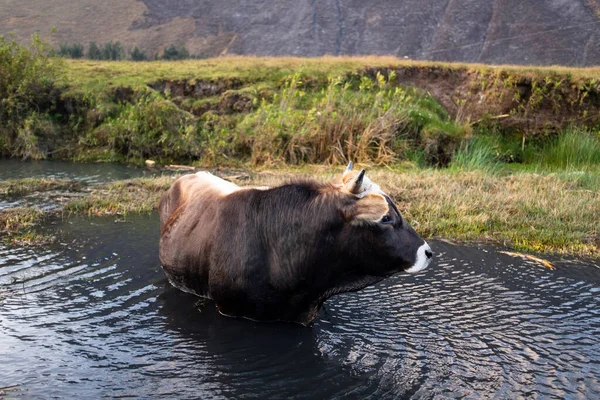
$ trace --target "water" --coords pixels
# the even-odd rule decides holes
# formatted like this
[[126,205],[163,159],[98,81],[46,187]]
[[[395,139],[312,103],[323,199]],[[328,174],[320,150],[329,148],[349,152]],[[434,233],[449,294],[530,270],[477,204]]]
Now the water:
[[[600,273],[599,260],[577,261],[554,260],[558,268],[554,271],[486,247],[459,247],[440,242],[431,243],[437,257],[428,270],[416,276],[399,275],[359,292],[329,298],[314,324],[308,328],[282,323],[258,323],[219,316],[212,303],[169,287],[158,262],[158,216],[128,217],[124,223],[111,219],[73,219],[46,227],[60,237],[60,243],[33,249],[0,247],[0,399],[3,387],[14,386],[9,397],[26,398],[230,398],[416,398],[512,398],[517,397],[600,398]],[[28,163],[0,160],[0,179],[48,176],[99,182],[142,175],[144,170],[104,164]]]
[[112,219],[78,220],[55,227],[68,245],[58,244],[41,250],[0,248],[0,382],[0,386],[16,385],[20,390],[10,396],[30,398],[70,397],[75,398],[121,397],[162,398],[394,398],[551,396],[596,398],[600,397],[600,269],[592,264],[558,262],[555,271],[499,253],[493,249],[459,247],[439,242],[433,244],[437,259],[427,271],[415,276],[399,275],[359,292],[340,295],[329,299],[312,328],[280,323],[260,323],[223,317],[216,312],[213,304],[169,287],[158,263],[158,219],[156,215],[130,218],[124,223],[115,223]]
[[[77,181],[90,185],[104,183],[116,180],[127,179],[146,176],[150,177],[159,175],[165,172],[159,170],[151,170],[132,166],[103,163],[72,163],[68,162],[43,160],[37,161],[24,161],[13,159],[6,159],[0,158],[0,180],[32,178],[51,178]],[[70,197],[76,197],[78,193],[68,193],[64,191],[53,191],[42,193],[34,193],[21,197],[0,197],[0,211],[10,208],[29,206],[35,206],[44,210],[50,210],[58,207]]]
[[91,184],[108,182],[113,180],[126,179],[144,176],[153,176],[158,172],[132,166],[103,163],[75,163],[59,161],[50,161],[46,160],[34,161],[22,161],[15,159],[4,159],[0,158],[0,180],[31,178],[49,178],[75,180]]

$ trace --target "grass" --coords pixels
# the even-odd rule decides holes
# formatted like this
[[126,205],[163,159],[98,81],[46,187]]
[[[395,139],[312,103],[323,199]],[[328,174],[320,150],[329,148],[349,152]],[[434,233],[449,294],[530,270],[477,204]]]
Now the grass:
[[[393,198],[409,223],[425,238],[441,238],[467,242],[478,241],[492,242],[523,251],[600,257],[600,234],[598,220],[600,213],[600,180],[583,183],[569,175],[552,173],[539,174],[525,171],[491,174],[483,170],[433,169],[422,169],[406,164],[393,168],[368,168],[367,174]],[[83,197],[65,204],[62,210],[52,211],[50,215],[35,209],[13,209],[0,213],[0,222],[8,242],[18,243],[36,240],[35,227],[48,218],[68,217],[72,215],[83,215],[91,217],[151,212],[157,209],[159,198],[176,177],[141,178],[98,185]],[[288,181],[293,177],[309,177],[324,181],[335,179],[341,173],[341,169],[319,166],[306,166],[274,170],[262,169],[229,175],[229,179],[241,185],[277,185]],[[41,235],[38,240],[46,239]]]
[[[43,43],[36,37],[28,49],[10,41],[0,42],[9,74],[8,97],[11,105],[6,135],[0,136],[0,154],[17,157],[142,163],[149,158],[164,164],[185,162],[211,166],[249,163],[259,165],[308,164],[313,163],[344,164],[349,160],[378,164],[392,164],[406,160],[420,160],[428,166],[446,166],[452,161],[461,168],[475,168],[488,157],[474,141],[466,143],[474,134],[492,128],[501,134],[511,131],[528,143],[547,142],[548,132],[560,131],[569,123],[590,127],[600,125],[600,109],[594,100],[598,95],[597,81],[590,73],[597,70],[519,68],[512,66],[496,67],[477,65],[403,61],[390,57],[338,57],[300,58],[236,57],[170,62],[116,62],[81,60],[56,60],[49,56]],[[22,79],[9,78],[21,71],[28,71]],[[20,56],[19,66],[11,62],[15,54]],[[20,81],[32,81],[31,85],[19,86]]]
[[71,180],[50,178],[25,178],[23,179],[5,180],[0,182],[0,197],[22,196],[28,194],[36,192],[42,192],[54,190],[69,191],[73,191],[81,189],[83,183]]
[[146,86],[159,80],[193,80],[200,77],[207,80],[217,80],[225,78],[238,78],[244,82],[266,82],[274,84],[280,83],[284,78],[297,73],[325,83],[328,77],[335,76],[369,67],[440,68],[454,70],[464,68],[474,71],[491,74],[502,71],[518,73],[530,77],[545,77],[551,75],[569,75],[579,79],[596,79],[600,73],[600,67],[580,68],[555,66],[547,67],[535,67],[511,65],[493,66],[483,64],[438,62],[403,60],[388,56],[343,56],[339,57],[327,56],[310,58],[286,57],[229,56],[202,60],[162,61],[144,62],[76,60],[66,60],[69,73],[62,76],[60,83],[74,88],[102,90],[108,85],[115,86]]
[[600,165],[600,133],[596,132],[595,133],[584,129],[571,127],[559,135],[543,145],[540,152],[528,161],[533,164],[536,163],[539,165],[550,169],[559,170],[589,169],[590,166],[596,165]]
[[54,240],[54,236],[41,233],[35,229],[48,218],[49,214],[35,207],[19,207],[0,211],[0,238],[3,238],[5,243],[20,246],[27,246],[48,244]]
[[453,156],[451,166],[455,169],[462,171],[470,171],[477,170],[486,171],[489,173],[495,173],[499,168],[499,161],[497,158],[499,154],[492,138],[482,136],[464,140],[459,149]]
[[163,192],[167,190],[175,178],[173,177],[162,177],[158,178],[140,178],[122,181],[118,181],[100,186],[91,191],[89,195],[67,203],[62,211],[68,215],[104,216],[109,215],[124,215],[132,213],[147,213],[157,209],[159,200]]
[[597,217],[600,213],[600,195],[597,186],[595,191],[583,190],[557,175],[542,175],[523,173],[495,176],[483,171],[459,172],[432,170],[412,174],[382,175],[374,174],[373,179],[383,182],[397,202],[399,207],[418,232],[429,237],[438,237],[469,241],[494,241],[519,250],[600,256],[600,235]]

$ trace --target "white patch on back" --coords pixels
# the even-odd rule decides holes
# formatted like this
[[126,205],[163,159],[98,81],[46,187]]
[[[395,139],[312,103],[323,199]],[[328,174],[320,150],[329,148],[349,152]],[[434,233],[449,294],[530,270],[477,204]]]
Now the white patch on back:
[[421,245],[417,251],[417,255],[415,263],[413,266],[406,270],[406,272],[411,273],[416,273],[421,271],[425,269],[429,264],[432,259],[426,256],[426,251],[431,251],[430,247],[426,242],[422,245]]
[[232,193],[241,189],[240,187],[233,183],[225,180],[209,173],[209,172],[202,171],[195,174],[198,178],[202,180],[202,184],[208,185],[207,187],[216,191],[220,194],[224,196]]

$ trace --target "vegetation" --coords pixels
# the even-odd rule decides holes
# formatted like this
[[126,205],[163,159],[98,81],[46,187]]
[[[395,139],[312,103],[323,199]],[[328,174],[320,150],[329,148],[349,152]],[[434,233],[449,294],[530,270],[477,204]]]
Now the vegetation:
[[[94,42],[90,42],[86,56],[92,60],[108,60],[115,61],[123,59],[125,53],[123,48],[120,42],[111,42],[106,43],[101,47]],[[84,46],[80,44],[76,44],[72,46],[79,46],[82,50]],[[81,58],[79,57],[71,57],[74,58]]]
[[130,53],[130,59],[133,61],[144,61],[148,60],[148,59],[145,53],[136,46]]
[[181,60],[190,58],[190,54],[188,50],[183,46],[178,46],[172,45],[165,48],[162,55],[161,59],[166,60]]
[[51,49],[34,34],[31,44],[26,48],[18,44],[12,39],[0,38],[0,155],[9,155],[24,158],[42,158],[47,155],[49,144],[57,135],[59,127],[53,122],[53,115],[48,112],[52,101],[51,94],[62,64],[50,57]]
[[556,169],[587,169],[589,166],[600,165],[600,135],[598,131],[594,132],[584,129],[571,127],[564,132],[541,145],[541,150],[535,155],[530,153],[527,161],[532,164],[536,163],[544,167]]
[[60,45],[57,53],[59,56],[71,58],[76,59],[82,58],[84,55],[84,46],[78,43],[72,44],[65,44]]
[[[69,61],[60,68],[64,73],[53,79],[55,91],[43,110],[37,107],[22,124],[24,134],[19,142],[28,146],[0,143],[3,154],[23,157],[113,161],[140,163],[150,157],[162,163],[192,163],[213,165],[217,163],[289,164],[320,163],[340,164],[349,159],[380,164],[410,160],[420,165],[447,166],[453,163],[464,168],[468,152],[471,162],[476,148],[481,162],[533,163],[530,156],[538,154],[566,130],[587,130],[590,140],[597,141],[597,127],[600,123],[595,81],[590,70],[552,71],[506,67],[502,70],[481,66],[446,65],[402,62],[384,58],[364,58],[281,59],[233,57],[217,60],[144,63]],[[452,97],[452,104],[440,104],[427,91],[400,85],[400,80],[426,88],[448,81],[465,89],[460,93],[450,88],[436,96],[441,99]],[[549,113],[549,126],[535,122],[545,113]],[[509,110],[496,109],[503,104],[509,104]],[[474,103],[479,98],[486,99],[486,104]],[[138,50],[136,58],[142,59],[146,56]],[[441,75],[444,82],[430,82]],[[104,51],[95,45],[100,55]]]
[[[127,52],[119,41],[115,42],[107,42],[102,45],[98,45],[94,40],[88,44],[87,51],[85,51],[84,45],[80,43],[66,43],[60,44],[56,54],[62,57],[76,59],[86,58],[92,60],[99,60],[116,61],[125,60],[129,55],[128,59],[132,61],[146,61],[149,59],[145,52],[136,46]],[[198,58],[190,53],[185,46],[170,45],[164,49],[161,55],[156,54],[153,58],[156,60],[180,60]]]
[[8,180],[0,181],[0,199],[6,197],[21,196],[36,192],[43,192],[51,190],[70,191],[79,190],[82,186],[83,183],[71,180],[48,178],[24,178],[26,179]]
[[[196,61],[118,62],[53,59],[51,50],[36,37],[27,48],[9,39],[0,38],[0,155],[24,158],[45,158],[142,163],[149,158],[161,163],[188,163],[200,166],[236,166],[287,169],[285,174],[250,174],[250,183],[269,184],[289,178],[293,166],[324,179],[331,176],[329,170],[316,172],[309,164],[340,165],[350,160],[378,167],[369,174],[395,198],[409,221],[426,236],[470,240],[492,240],[529,251],[553,251],[582,255],[599,255],[600,155],[600,93],[596,69],[542,69],[405,62],[390,58],[324,58],[315,59],[234,57]],[[170,184],[170,177],[160,180],[135,180],[94,187],[60,207],[61,214],[107,215],[155,210],[161,192]],[[0,212],[0,219],[5,237],[32,241],[37,222],[58,216],[58,211],[42,211],[27,207]],[[43,190],[77,190],[66,182],[31,181],[1,183],[0,195],[15,196]],[[101,46],[91,43],[87,51],[88,58],[123,57],[124,51],[117,42]],[[130,53],[141,61],[147,56],[137,48]]]
[[160,197],[170,186],[174,179],[173,177],[162,177],[160,178],[141,178],[122,181],[118,181],[100,186],[91,191],[89,195],[73,201],[66,204],[63,211],[68,214],[95,216],[118,215],[124,215],[132,213],[148,213],[157,209]]
[[100,47],[93,41],[89,43],[88,49],[86,55],[87,58],[93,60],[101,60],[103,56]]

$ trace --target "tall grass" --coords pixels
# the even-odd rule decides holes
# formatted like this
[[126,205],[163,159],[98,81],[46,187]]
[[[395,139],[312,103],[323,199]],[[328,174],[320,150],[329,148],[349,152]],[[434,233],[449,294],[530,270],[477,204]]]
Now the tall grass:
[[534,158],[526,161],[537,164],[542,167],[552,169],[579,169],[584,170],[600,165],[600,134],[591,132],[587,130],[580,128],[571,127],[541,147],[540,151]]
[[483,170],[492,173],[497,171],[501,164],[498,160],[498,149],[497,138],[482,136],[476,136],[463,141],[459,149],[454,155],[452,159],[451,167],[456,169],[469,171],[476,170]]

